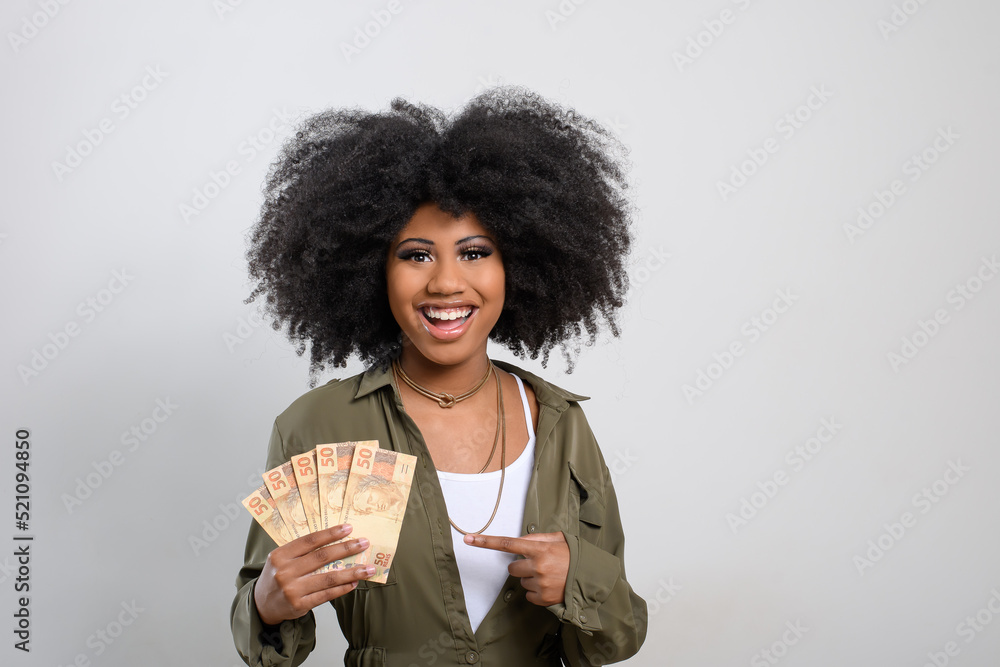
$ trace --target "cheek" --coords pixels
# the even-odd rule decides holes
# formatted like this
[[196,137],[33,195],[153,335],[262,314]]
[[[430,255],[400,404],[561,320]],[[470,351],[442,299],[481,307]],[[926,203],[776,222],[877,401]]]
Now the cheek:
[[493,281],[495,286],[494,288],[496,296],[501,302],[505,296],[505,271],[501,266],[495,274]]
[[389,270],[386,275],[387,293],[390,308],[395,316],[399,316],[404,308],[408,306],[409,301],[403,278],[398,271]]

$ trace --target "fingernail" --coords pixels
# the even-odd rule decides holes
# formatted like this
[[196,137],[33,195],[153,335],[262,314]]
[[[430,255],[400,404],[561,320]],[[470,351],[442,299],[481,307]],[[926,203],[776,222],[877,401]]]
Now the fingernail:
[[368,539],[366,538],[360,538],[358,541],[358,545],[362,548],[364,549],[368,547],[370,543]]
[[344,534],[351,532],[353,528],[354,527],[349,524],[343,524],[341,527],[341,532],[346,533]]
[[474,543],[474,536],[470,534],[471,535],[465,535],[464,540],[465,543],[470,545]]
[[376,569],[374,565],[367,565],[365,569],[367,574],[370,576],[375,574]]

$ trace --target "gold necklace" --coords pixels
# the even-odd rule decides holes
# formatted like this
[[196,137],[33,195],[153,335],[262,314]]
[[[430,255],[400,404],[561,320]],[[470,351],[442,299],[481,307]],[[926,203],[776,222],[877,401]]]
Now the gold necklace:
[[412,388],[426,397],[436,400],[441,408],[449,408],[453,406],[457,403],[470,397],[479,391],[488,378],[493,368],[492,361],[488,359],[488,365],[487,372],[474,388],[458,396],[443,392],[438,393],[430,391],[416,383],[403,371],[398,359],[393,359],[393,366],[405,382]]
[[[446,392],[436,393],[416,383],[403,370],[397,358],[392,361],[393,367],[407,384],[419,393],[433,400],[438,401],[439,406],[443,408],[450,408],[456,403],[476,393],[483,385],[491,372],[496,374],[494,365],[488,357],[488,370],[483,379],[471,390],[457,397]],[[498,419],[497,428],[489,457],[483,467],[477,474],[481,474],[486,471],[495,455],[499,439],[501,434],[500,429],[501,423]],[[498,400],[501,398],[498,391]],[[499,386],[499,377],[497,379]]]
[[[499,375],[495,372],[498,398],[498,417],[497,432],[489,459],[479,474],[485,471],[494,456],[498,435],[501,442],[501,476],[497,499],[490,518],[482,528],[474,532],[465,531],[456,525],[449,515],[450,525],[463,535],[474,534],[480,534],[490,526],[496,515],[501,500],[505,477],[506,433],[504,400]],[[469,397],[463,394],[461,398],[453,398],[452,402],[442,402],[441,396],[452,398],[450,394],[445,393],[437,394],[417,385],[404,373],[397,359],[393,359],[393,369],[399,373],[407,384],[423,395],[438,401],[441,407],[451,407],[457,401]],[[488,359],[489,364],[486,379],[494,368],[492,361]],[[466,392],[470,395],[479,389],[485,381],[485,377],[472,393]]]

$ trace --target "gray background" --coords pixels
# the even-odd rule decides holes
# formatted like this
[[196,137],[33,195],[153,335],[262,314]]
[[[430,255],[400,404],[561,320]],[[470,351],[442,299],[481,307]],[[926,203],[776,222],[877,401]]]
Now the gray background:
[[[782,0],[645,3],[602,0],[486,3],[407,1],[357,54],[342,51],[389,2],[72,2],[14,1],[3,5],[4,150],[0,264],[3,285],[2,468],[3,543],[13,545],[14,431],[32,429],[32,653],[13,650],[13,546],[0,549],[3,664],[68,665],[81,656],[95,665],[237,665],[227,620],[249,518],[237,503],[257,482],[273,417],[307,389],[307,364],[279,334],[256,322],[242,255],[266,170],[293,119],[334,105],[384,109],[397,94],[452,110],[490,84],[519,83],[610,125],[632,150],[638,237],[623,335],[584,349],[571,376],[557,353],[550,364],[513,360],[561,386],[594,397],[584,406],[615,476],[626,531],[628,579],[650,603],[649,637],[630,665],[765,665],[764,648],[782,665],[924,665],[932,658],[963,666],[995,664],[1000,644],[1000,570],[997,389],[1000,280],[992,280],[1000,239],[997,221],[998,5],[985,0],[809,3]],[[345,646],[331,609],[323,608],[314,664],[338,664]],[[861,206],[876,211],[895,179],[899,193],[877,221],[851,232]],[[142,610],[110,645],[96,638],[132,603]],[[101,139],[69,173],[59,168],[71,150],[87,151],[88,135]],[[818,434],[829,440],[806,461],[793,453]],[[221,189],[208,186],[231,160],[240,170]],[[732,193],[719,192],[736,168],[752,174]],[[214,195],[197,215],[182,215],[198,193]],[[121,434],[145,422],[145,440],[127,445]],[[151,420],[159,400],[177,405],[161,423]],[[24,374],[36,353],[50,356],[37,374]],[[769,313],[780,289],[793,305]],[[346,377],[362,370],[357,362],[325,377]],[[926,152],[926,171],[911,159]]]

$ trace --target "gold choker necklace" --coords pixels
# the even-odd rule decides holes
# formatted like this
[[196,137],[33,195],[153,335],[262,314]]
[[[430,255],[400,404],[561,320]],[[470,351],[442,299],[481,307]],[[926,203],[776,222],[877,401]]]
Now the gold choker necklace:
[[453,406],[457,403],[470,397],[479,391],[486,381],[493,370],[493,366],[492,361],[488,359],[488,365],[487,372],[474,388],[458,396],[455,396],[446,392],[435,393],[417,384],[403,371],[398,359],[393,359],[393,367],[407,384],[416,391],[429,398],[436,400],[441,408],[449,408]]

